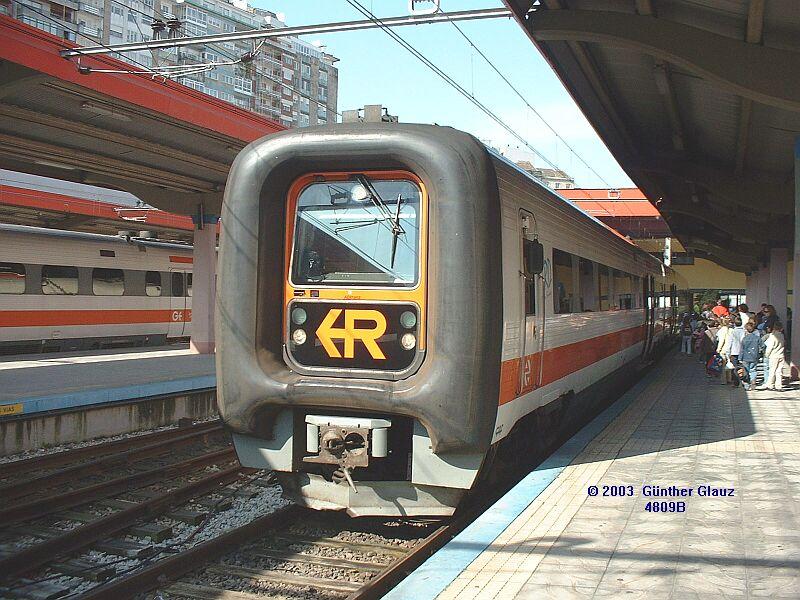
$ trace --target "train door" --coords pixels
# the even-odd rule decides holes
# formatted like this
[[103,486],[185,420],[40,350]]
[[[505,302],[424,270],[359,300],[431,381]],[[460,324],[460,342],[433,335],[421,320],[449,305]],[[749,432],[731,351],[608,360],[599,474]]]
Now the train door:
[[185,326],[187,313],[186,296],[186,271],[170,270],[170,309],[171,313],[168,331],[168,337],[172,338],[177,337],[183,337],[185,334]]
[[522,282],[520,324],[522,329],[520,359],[518,373],[517,396],[527,394],[541,385],[542,369],[541,359],[542,353],[543,330],[542,323],[544,318],[545,302],[541,276],[544,260],[542,246],[535,237],[534,228],[535,221],[533,215],[525,210],[520,210],[521,226],[521,253],[520,278]]

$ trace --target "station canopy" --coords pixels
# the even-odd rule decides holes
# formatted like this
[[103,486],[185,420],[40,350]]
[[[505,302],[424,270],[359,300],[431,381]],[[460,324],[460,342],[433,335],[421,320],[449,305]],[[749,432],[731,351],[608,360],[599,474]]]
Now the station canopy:
[[[251,141],[285,128],[269,119],[174,82],[144,74],[80,72],[73,61],[62,58],[58,52],[75,44],[0,14],[0,125],[0,168],[127,191],[151,205],[166,211],[185,214],[219,214],[223,191],[230,165],[242,147]],[[99,69],[124,71],[133,69],[131,65],[107,56],[84,57],[81,65]]]
[[688,251],[739,272],[749,272],[766,263],[770,247],[792,248],[794,235],[794,144],[800,133],[800,10],[795,0],[504,0],[531,40],[540,50],[620,164],[664,216],[670,228]]

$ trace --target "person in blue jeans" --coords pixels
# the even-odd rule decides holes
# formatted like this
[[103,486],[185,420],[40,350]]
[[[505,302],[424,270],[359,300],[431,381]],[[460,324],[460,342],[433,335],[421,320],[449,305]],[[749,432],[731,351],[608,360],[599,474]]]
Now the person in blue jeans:
[[748,390],[755,385],[756,371],[756,367],[758,363],[759,357],[761,338],[754,325],[752,320],[745,324],[744,328],[746,332],[741,342],[741,348],[739,356],[739,362],[746,368],[749,375],[749,383],[743,383],[745,390]]

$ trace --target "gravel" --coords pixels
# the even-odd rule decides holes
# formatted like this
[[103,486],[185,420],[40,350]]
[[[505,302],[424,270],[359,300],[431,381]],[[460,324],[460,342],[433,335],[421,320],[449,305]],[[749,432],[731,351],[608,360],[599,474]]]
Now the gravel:
[[153,429],[149,429],[112,436],[100,437],[79,442],[73,442],[24,451],[20,453],[12,454],[0,457],[0,464],[31,458],[84,447],[97,445],[108,442],[129,438],[138,437],[152,433],[178,428],[177,424],[160,427]]

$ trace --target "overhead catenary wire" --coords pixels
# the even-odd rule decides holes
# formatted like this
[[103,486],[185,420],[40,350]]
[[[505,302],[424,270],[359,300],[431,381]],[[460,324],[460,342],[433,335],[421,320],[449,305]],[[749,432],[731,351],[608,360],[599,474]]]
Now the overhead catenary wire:
[[[24,4],[26,10],[29,10],[37,14],[60,27],[76,35],[84,38],[93,42],[98,42],[98,40],[83,33],[78,30],[66,26],[49,15],[46,14],[33,7],[29,4]],[[132,59],[128,61],[146,70],[143,71],[125,71],[128,73],[133,74],[158,75],[155,71],[152,71],[148,66]],[[108,46],[100,42],[99,44],[103,47],[113,52],[113,50]],[[63,43],[62,46],[66,49],[70,48],[69,44]]]
[[407,41],[385,24],[367,8],[357,0],[345,0],[351,6],[378,26],[405,49],[463,96],[520,142],[553,169],[560,170],[558,166],[538,150],[509,125],[478,99]]
[[[455,21],[448,19],[451,24],[467,42],[484,60],[490,67],[508,86],[522,101],[541,121],[570,152],[608,188],[613,187],[594,169],[588,163],[554,128],[512,83],[486,55],[470,38]],[[446,13],[439,11],[446,16]]]
[[[219,43],[210,42],[203,45],[214,50],[224,57],[228,58],[231,62],[218,63],[209,69],[204,69],[200,71],[181,73],[180,76],[195,74],[212,70],[214,66],[229,66],[235,64],[242,64],[241,56],[238,59],[229,51],[219,45]],[[310,101],[319,102],[317,100],[279,79],[265,73],[259,69],[254,64],[250,63],[254,71],[258,76],[278,84],[295,93],[299,96]],[[153,16],[141,10],[129,6],[120,0],[111,0],[112,2],[126,7],[130,10],[148,18],[152,20]],[[161,19],[166,18],[166,15],[157,8],[154,7],[154,11]],[[339,111],[328,109],[336,115],[342,117]],[[263,39],[258,46],[259,49],[266,42]],[[255,31],[256,28],[249,28]]]

